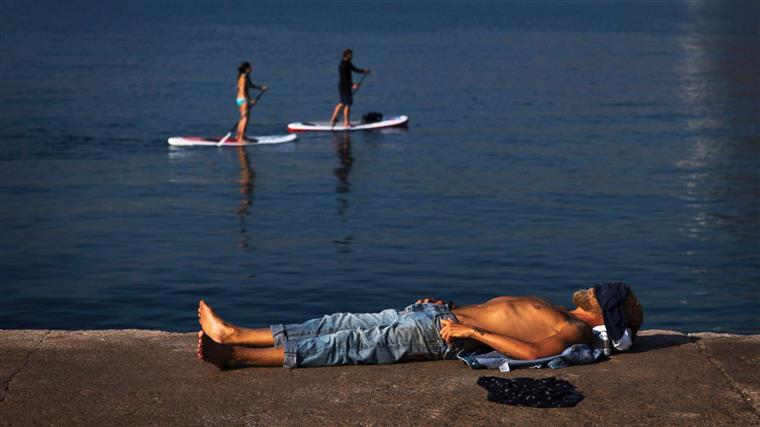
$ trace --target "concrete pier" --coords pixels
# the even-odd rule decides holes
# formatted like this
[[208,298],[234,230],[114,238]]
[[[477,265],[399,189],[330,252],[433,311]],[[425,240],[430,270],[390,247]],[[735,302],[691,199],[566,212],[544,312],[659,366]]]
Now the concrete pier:
[[[222,371],[195,358],[196,334],[138,330],[76,331],[36,330],[0,330],[0,425],[313,425],[349,424],[354,425],[494,425],[498,424],[541,425],[760,425],[760,335],[687,334],[657,330],[642,331],[633,351],[596,364],[559,369],[522,369],[503,374],[495,370],[471,370],[459,361],[420,362],[381,366],[352,366],[308,369],[256,368]],[[574,408],[541,409],[507,406],[486,401],[486,392],[475,383],[481,375],[539,378],[553,376],[571,381],[586,398]]]

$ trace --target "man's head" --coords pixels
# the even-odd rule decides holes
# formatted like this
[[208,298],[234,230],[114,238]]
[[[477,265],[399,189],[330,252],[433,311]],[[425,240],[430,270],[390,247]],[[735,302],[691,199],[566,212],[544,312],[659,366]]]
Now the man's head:
[[[623,303],[623,310],[627,324],[631,331],[634,335],[638,332],[643,322],[643,308],[632,290],[629,290],[626,298]],[[604,324],[602,311],[595,294],[594,287],[589,289],[579,290],[573,293],[572,300],[577,307],[598,317],[600,324]]]
[[352,57],[353,53],[351,49],[346,49],[343,51],[342,58],[344,61],[348,61],[352,59]]

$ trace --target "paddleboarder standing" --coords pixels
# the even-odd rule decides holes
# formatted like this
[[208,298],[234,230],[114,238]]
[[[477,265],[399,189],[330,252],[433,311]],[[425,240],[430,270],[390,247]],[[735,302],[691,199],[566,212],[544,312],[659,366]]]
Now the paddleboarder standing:
[[240,111],[240,119],[237,128],[236,140],[240,142],[244,142],[246,129],[248,124],[251,107],[256,103],[256,100],[251,99],[249,93],[249,88],[253,88],[263,92],[268,89],[266,85],[257,85],[252,82],[250,78],[250,74],[252,70],[252,65],[248,62],[244,62],[238,67],[237,92],[236,102]]
[[343,112],[344,122],[345,127],[350,127],[350,109],[353,102],[353,91],[358,89],[358,84],[354,84],[352,80],[352,72],[367,74],[371,71],[366,68],[362,69],[355,67],[351,62],[353,55],[352,49],[345,49],[342,55],[342,59],[339,65],[339,83],[338,85],[340,97],[340,101],[336,106],[330,120],[330,125],[334,126],[342,108]]

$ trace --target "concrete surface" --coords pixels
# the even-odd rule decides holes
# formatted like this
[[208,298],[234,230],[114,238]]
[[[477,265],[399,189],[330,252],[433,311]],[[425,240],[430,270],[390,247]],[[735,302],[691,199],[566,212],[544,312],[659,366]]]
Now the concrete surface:
[[[558,370],[521,369],[508,373],[471,370],[457,361],[421,362],[383,366],[354,366],[292,370],[277,368],[257,368],[223,371],[194,359],[196,335],[142,330],[74,331],[0,330],[0,425],[308,425],[350,424],[355,425],[495,425],[499,424],[546,425],[760,425],[760,335],[746,336],[706,334],[687,335],[670,331],[643,331],[633,352],[617,355],[607,362]],[[480,375],[543,377],[554,376],[571,381],[586,398],[575,408],[539,409],[508,406],[486,401],[486,392],[474,383]]]

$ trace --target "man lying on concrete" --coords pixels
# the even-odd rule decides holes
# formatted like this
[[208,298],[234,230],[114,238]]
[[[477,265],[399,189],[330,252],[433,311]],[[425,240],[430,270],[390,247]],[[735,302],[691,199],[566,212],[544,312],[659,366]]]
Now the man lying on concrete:
[[198,314],[202,329],[198,334],[197,357],[220,367],[281,366],[292,368],[354,364],[384,364],[404,361],[453,359],[459,349],[471,350],[481,347],[489,347],[515,359],[529,360],[556,355],[575,343],[591,344],[593,339],[591,328],[604,324],[620,350],[630,345],[643,320],[642,307],[628,286],[621,283],[609,283],[574,292],[572,299],[577,308],[570,310],[553,305],[537,297],[498,297],[481,304],[457,307],[436,299],[422,299],[402,310],[389,309],[376,313],[355,314],[339,313],[308,321],[302,324],[273,325],[269,328],[254,329],[236,326],[222,320],[202,299],[199,303]]

